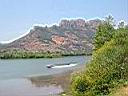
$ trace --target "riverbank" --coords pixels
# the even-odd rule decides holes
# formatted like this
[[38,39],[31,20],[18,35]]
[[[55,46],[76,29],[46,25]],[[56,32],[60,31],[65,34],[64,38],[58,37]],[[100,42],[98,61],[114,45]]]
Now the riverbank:
[[20,52],[22,53],[0,53],[0,59],[32,59],[45,58],[57,58],[71,56],[90,56],[93,54],[89,53],[84,53],[86,52],[80,53],[62,53],[64,54],[58,53],[38,53],[40,52],[36,53],[32,53],[24,52],[26,53],[22,52],[24,53]]

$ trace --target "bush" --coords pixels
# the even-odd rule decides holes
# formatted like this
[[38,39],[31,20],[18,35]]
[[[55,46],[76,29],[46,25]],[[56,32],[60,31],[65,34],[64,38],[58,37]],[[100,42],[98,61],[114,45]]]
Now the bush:
[[[93,59],[90,64],[87,65],[87,68],[84,73],[80,74],[79,77],[74,77],[73,81],[72,82],[72,91],[74,96],[102,96],[107,95],[115,88],[120,84],[122,84],[126,81],[128,81],[128,30],[124,29],[120,29],[116,31],[116,33],[111,40],[111,41],[105,43],[100,49],[96,50],[93,54]],[[90,79],[87,79],[88,78]]]

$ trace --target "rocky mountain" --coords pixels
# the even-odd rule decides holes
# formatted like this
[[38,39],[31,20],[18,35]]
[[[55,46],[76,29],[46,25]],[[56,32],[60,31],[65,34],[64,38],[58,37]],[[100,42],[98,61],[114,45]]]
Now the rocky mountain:
[[[11,51],[20,50],[30,52],[50,52],[48,53],[57,52],[91,52],[93,47],[92,42],[93,37],[96,31],[96,28],[101,22],[102,21],[97,19],[95,20],[86,21],[82,19],[76,19],[74,20],[61,20],[58,26],[56,25],[54,25],[50,27],[45,26],[45,27],[38,26],[34,26],[34,28],[25,36],[19,39],[14,41],[15,42],[10,43],[3,47],[0,47],[0,51],[2,52],[7,51]],[[1,46],[3,46],[2,44]]]

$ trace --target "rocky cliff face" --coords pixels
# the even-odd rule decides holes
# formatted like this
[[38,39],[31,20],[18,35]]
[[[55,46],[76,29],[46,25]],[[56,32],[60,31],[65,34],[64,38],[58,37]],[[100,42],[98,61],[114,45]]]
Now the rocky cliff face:
[[84,29],[90,27],[95,29],[101,21],[102,20],[97,19],[88,21],[86,21],[82,19],[78,19],[74,20],[62,20],[59,24],[60,27],[67,29],[73,28],[76,29]]
[[86,25],[85,20],[81,19],[76,19],[78,20],[62,20],[59,25],[60,27],[68,29],[70,28],[79,29],[84,28]]
[[75,20],[62,20],[59,24],[59,26],[55,25],[54,25],[51,27],[45,27],[35,26],[32,30],[31,29],[29,34],[7,45],[4,49],[2,48],[1,47],[1,51],[12,50],[10,51],[17,50],[22,50],[34,52],[78,52],[76,51],[80,52],[82,51],[91,52],[93,46],[92,44],[92,40],[96,30],[96,28],[100,23],[102,21],[98,20],[91,20],[86,22],[85,20],[81,19],[77,19]]

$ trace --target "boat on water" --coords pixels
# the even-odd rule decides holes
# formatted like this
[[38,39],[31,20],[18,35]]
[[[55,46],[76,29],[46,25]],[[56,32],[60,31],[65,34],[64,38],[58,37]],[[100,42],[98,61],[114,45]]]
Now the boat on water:
[[67,63],[57,64],[51,64],[46,66],[47,68],[60,67],[62,66],[65,67],[63,66],[67,67],[69,65],[74,65],[72,64],[76,65],[78,63],[76,62],[69,62],[71,63]]

